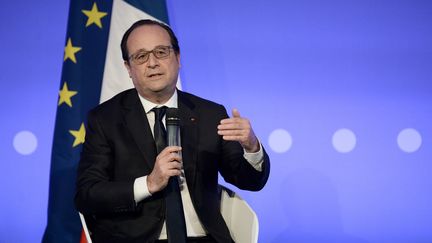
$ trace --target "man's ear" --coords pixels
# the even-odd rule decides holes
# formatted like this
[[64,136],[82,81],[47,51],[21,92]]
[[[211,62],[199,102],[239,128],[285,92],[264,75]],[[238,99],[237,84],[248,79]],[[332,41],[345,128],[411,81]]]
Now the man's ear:
[[178,54],[177,53],[176,58],[179,64],[179,69],[181,67],[180,56],[180,54]]
[[128,61],[124,61],[124,65],[126,68],[128,72],[130,78],[132,78],[131,75],[130,69],[130,65]]

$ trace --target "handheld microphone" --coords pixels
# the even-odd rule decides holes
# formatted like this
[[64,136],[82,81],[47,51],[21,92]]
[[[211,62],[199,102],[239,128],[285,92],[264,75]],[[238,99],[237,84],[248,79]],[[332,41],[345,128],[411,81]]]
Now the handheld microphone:
[[166,118],[167,144],[169,146],[181,146],[180,137],[180,119],[178,113],[179,113],[177,108],[167,108],[166,113]]
[[[182,168],[180,176],[171,176],[165,189],[166,197],[166,221],[168,241],[171,242],[187,242],[186,235],[186,227],[182,201],[181,194],[181,189],[183,187],[184,172]],[[179,110],[176,108],[167,108],[166,113],[166,134],[167,138],[166,140],[168,146],[181,146],[180,131],[180,125]],[[181,158],[181,150],[178,153]]]
[[[180,124],[179,111],[177,108],[167,108],[166,113],[166,117],[167,145],[170,146],[181,146],[180,128]],[[183,169],[181,175],[177,178],[179,179],[179,183],[181,186],[184,177],[184,173]],[[178,156],[182,157],[182,155],[181,151],[177,153],[180,155]],[[183,163],[182,166],[183,168]]]

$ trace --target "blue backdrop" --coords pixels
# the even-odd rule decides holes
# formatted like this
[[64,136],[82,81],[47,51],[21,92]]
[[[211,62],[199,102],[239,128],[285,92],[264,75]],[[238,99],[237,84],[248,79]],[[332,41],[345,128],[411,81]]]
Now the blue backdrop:
[[[254,193],[236,191],[252,205],[260,219],[260,242],[357,242],[361,243],[404,242],[432,242],[432,140],[432,2],[423,0],[342,1],[338,0],[220,1],[167,0],[171,24],[178,36],[182,50],[182,84],[184,90],[240,110],[241,114],[249,118],[272,160],[272,170],[268,184],[262,192]],[[3,3],[0,9],[0,68],[1,99],[0,162],[0,242],[39,242],[46,223],[50,156],[65,40],[69,0],[37,1],[22,0]]]

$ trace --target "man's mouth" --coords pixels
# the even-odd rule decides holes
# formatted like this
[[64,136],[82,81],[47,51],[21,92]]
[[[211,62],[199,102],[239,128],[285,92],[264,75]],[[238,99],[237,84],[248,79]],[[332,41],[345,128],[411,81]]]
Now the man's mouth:
[[162,73],[161,73],[153,73],[155,74],[150,74],[146,76],[149,78],[157,77],[163,75]]

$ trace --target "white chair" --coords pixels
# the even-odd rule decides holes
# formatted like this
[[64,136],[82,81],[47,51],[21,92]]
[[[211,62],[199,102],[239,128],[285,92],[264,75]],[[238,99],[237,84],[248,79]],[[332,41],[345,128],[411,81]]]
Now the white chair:
[[248,204],[245,200],[244,200],[238,195],[229,189],[225,187],[221,186],[221,213],[227,225],[230,232],[231,236],[236,243],[258,243],[259,224],[257,216],[253,210]]
[[[224,186],[220,186],[221,192],[221,213],[227,225],[230,232],[231,236],[236,243],[258,243],[259,224],[258,219],[255,213],[246,201],[245,201],[238,195],[234,192]],[[79,213],[80,218],[86,238],[88,243],[92,243],[91,236],[91,231],[88,229],[85,218],[83,214]]]

